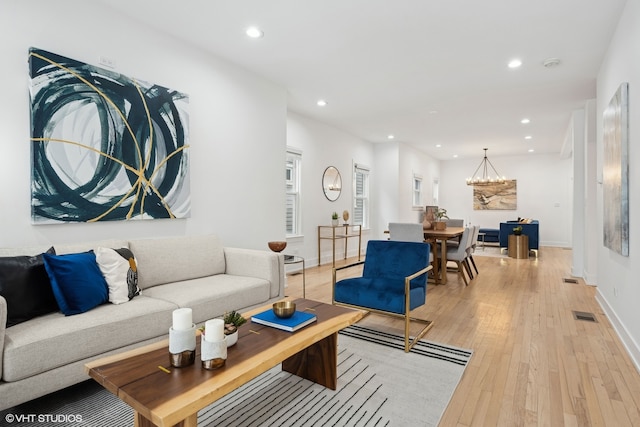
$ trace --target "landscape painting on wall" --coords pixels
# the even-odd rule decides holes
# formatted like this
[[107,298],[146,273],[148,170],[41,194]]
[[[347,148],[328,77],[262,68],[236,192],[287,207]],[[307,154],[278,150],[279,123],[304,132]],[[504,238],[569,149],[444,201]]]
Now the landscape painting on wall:
[[158,85],[136,80],[113,71],[100,68],[39,49],[30,48],[29,55],[31,126],[31,215],[34,224],[168,218],[185,218],[190,216],[190,194],[188,128],[188,95]]
[[603,114],[603,143],[604,147],[603,172],[603,203],[604,207],[603,218],[603,229],[604,246],[624,256],[629,256],[629,213],[628,174],[628,137],[629,133],[628,124],[628,83],[623,83],[617,90]]
[[517,207],[517,180],[506,180],[504,183],[498,183],[477,185],[473,185],[473,210],[515,210]]

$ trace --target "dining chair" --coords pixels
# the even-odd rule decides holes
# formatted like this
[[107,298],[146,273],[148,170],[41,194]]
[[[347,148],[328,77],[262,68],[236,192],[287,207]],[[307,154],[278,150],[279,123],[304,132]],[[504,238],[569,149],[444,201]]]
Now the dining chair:
[[[393,222],[389,224],[389,240],[394,241],[417,242],[424,242],[424,232],[422,223],[403,223]],[[434,258],[432,253],[430,254],[429,262],[432,263]]]
[[423,225],[420,223],[406,223],[391,222],[389,225],[389,232],[390,240],[398,241],[419,242],[424,242],[424,236]]
[[445,221],[448,227],[463,227],[464,225],[464,220],[462,219],[446,219]]
[[[460,239],[459,245],[456,248],[447,246],[447,261],[452,261],[456,263],[458,275],[462,278],[466,286],[468,286],[468,282],[464,272],[466,269],[471,279],[470,269],[468,268],[467,257],[467,245],[470,238],[472,230],[468,227],[466,227]],[[441,266],[445,269],[446,269],[446,266]]]
[[475,251],[479,234],[480,226],[472,226],[474,230],[472,235],[469,241],[470,244],[468,246],[467,255],[468,261],[470,261],[477,275],[479,272],[475,262],[473,258],[473,254]]

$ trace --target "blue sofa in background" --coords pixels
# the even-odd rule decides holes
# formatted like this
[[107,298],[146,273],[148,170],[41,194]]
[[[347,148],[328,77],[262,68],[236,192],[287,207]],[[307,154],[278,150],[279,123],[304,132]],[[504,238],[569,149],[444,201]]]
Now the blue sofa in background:
[[500,223],[500,231],[499,235],[500,245],[501,248],[508,248],[508,236],[513,233],[513,228],[519,225],[522,226],[522,234],[529,236],[529,250],[533,250],[537,251],[539,248],[539,224],[538,220],[534,220],[530,223],[520,223],[517,221],[508,221]]

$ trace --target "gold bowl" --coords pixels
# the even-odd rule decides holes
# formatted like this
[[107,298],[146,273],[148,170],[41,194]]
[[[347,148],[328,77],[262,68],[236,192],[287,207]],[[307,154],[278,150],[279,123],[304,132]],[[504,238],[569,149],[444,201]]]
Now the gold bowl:
[[280,252],[285,249],[286,245],[287,247],[287,242],[285,241],[270,241],[272,242],[268,242],[268,246],[272,251],[276,252]]
[[280,318],[289,318],[295,313],[296,309],[296,303],[289,301],[281,301],[273,304],[273,311],[276,316]]

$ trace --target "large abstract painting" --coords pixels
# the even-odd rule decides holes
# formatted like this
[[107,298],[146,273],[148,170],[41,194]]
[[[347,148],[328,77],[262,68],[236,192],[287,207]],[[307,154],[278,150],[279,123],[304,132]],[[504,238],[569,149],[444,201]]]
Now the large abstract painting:
[[473,186],[473,210],[515,210],[517,207],[517,180],[506,180],[505,182],[499,183],[476,185]]
[[628,83],[623,83],[617,90],[603,114],[603,142],[604,148],[603,171],[603,203],[604,207],[603,218],[603,229],[604,246],[624,256],[629,256],[629,205],[628,168],[628,137],[629,133],[628,106]]
[[190,194],[188,128],[188,96],[181,92],[130,78],[121,74],[31,47],[29,54],[31,116],[31,201],[32,223],[86,222],[167,218],[184,218],[190,216]]

